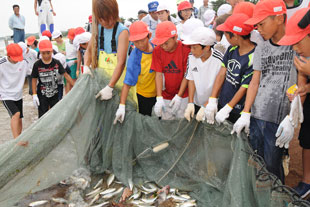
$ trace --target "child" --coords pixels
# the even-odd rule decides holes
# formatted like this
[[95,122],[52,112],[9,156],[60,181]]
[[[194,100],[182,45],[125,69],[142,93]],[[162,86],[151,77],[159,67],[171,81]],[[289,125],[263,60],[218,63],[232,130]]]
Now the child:
[[[155,79],[157,95],[154,110],[156,116],[166,119],[183,118],[185,109],[188,102],[187,80],[183,77],[186,71],[188,55],[190,51],[190,48],[182,44],[182,42],[178,40],[177,30],[175,25],[169,21],[161,22],[157,27],[155,37],[152,41],[156,46],[153,52],[151,70],[156,71]],[[163,89],[163,82],[165,87]],[[164,81],[162,80],[164,75]]]
[[222,58],[222,54],[217,51],[213,50],[212,47],[216,41],[216,36],[214,31],[210,28],[206,28],[202,26],[197,28],[192,31],[190,38],[183,41],[183,44],[191,46],[191,53],[188,58],[188,64],[187,68],[186,79],[189,80],[188,85],[188,93],[189,91],[188,104],[184,116],[188,121],[193,117],[194,113],[198,111],[200,107],[206,102],[211,94],[213,85],[216,77],[221,68]]
[[156,101],[155,74],[156,73],[150,73],[150,69],[152,60],[152,54],[154,46],[153,44],[149,42],[151,37],[151,33],[145,23],[141,21],[137,21],[132,24],[129,29],[130,35],[129,40],[134,43],[135,47],[130,56],[127,65],[127,69],[123,87],[122,90],[119,107],[116,113],[116,117],[114,121],[114,125],[118,120],[121,124],[123,122],[125,115],[125,105],[126,101],[129,91],[130,87],[137,85],[137,93],[139,112],[141,114],[151,116],[152,109]]
[[[250,40],[250,34],[254,27],[243,23],[250,18],[244,14],[234,14],[227,18],[224,24],[217,26],[217,30],[224,31],[225,37],[231,45],[225,53],[221,70],[216,78],[208,104],[206,106],[205,113],[208,123],[214,124],[214,117],[218,123],[222,123],[227,119],[234,123],[239,117],[244,105],[245,95],[253,74],[252,63],[255,46]],[[217,114],[218,108],[221,109]]]
[[[307,197],[310,192],[310,145],[309,132],[308,128],[310,123],[310,83],[306,84],[307,80],[307,76],[303,75],[303,71],[300,71],[300,66],[299,62],[302,62],[297,55],[294,59],[296,67],[299,71],[298,80],[299,85],[301,81],[305,85],[299,87],[296,94],[300,95],[302,100],[305,100],[303,105],[304,121],[301,125],[299,136],[299,142],[302,149],[303,171],[303,178],[301,182],[299,182],[298,186],[294,188],[299,195],[303,198]],[[302,28],[298,26],[304,16],[310,11],[309,8],[303,8],[296,12],[289,20],[287,24],[286,29],[285,36],[277,43],[280,45],[293,45],[293,49],[299,56],[304,57],[310,57],[310,36],[309,38],[310,31],[310,27],[309,22]],[[288,141],[289,143],[293,137],[292,135]],[[301,60],[305,60],[304,58]]]
[[[67,34],[68,40],[65,44],[66,56],[67,62],[75,61],[75,63],[71,65],[70,70],[71,71],[70,75],[74,82],[76,81],[77,77],[76,72],[77,74],[77,50],[75,46],[74,47],[73,42],[75,35],[75,29],[69,29],[68,32],[68,36]],[[73,85],[70,84],[65,81],[65,92],[67,93],[72,89]]]
[[74,85],[74,83],[70,76],[65,72],[65,70],[60,62],[52,57],[53,52],[52,43],[48,40],[42,40],[39,44],[39,48],[42,58],[34,64],[32,74],[33,99],[34,104],[38,109],[39,114],[39,118],[42,116],[59,101],[58,94],[59,93],[57,84],[57,74],[63,74],[66,79],[70,84]]
[[58,52],[62,53],[62,54],[66,55],[65,44],[65,43],[62,38],[62,34],[59,30],[55,30],[52,34],[52,38],[57,42],[53,44],[56,45],[58,48]]
[[191,4],[187,1],[182,1],[178,6],[178,17],[179,17],[181,21],[180,22],[177,26],[178,36],[182,36],[183,30],[183,24],[192,17],[192,13],[193,9]]
[[0,58],[0,99],[7,110],[11,118],[11,128],[14,139],[21,134],[22,130],[23,106],[23,88],[25,80],[26,75],[31,73],[31,71],[27,65],[26,61],[23,60],[23,50],[19,45],[14,43],[7,46],[6,51],[7,49],[7,57]]
[[157,8],[159,4],[157,1],[153,1],[149,3],[148,4],[148,11],[149,13],[144,17],[143,17],[141,21],[145,22],[149,27],[150,30],[152,34],[152,38],[154,38],[155,34],[155,31],[158,24],[158,21]]
[[284,35],[285,31],[286,9],[285,3],[281,0],[259,1],[255,7],[253,17],[248,20],[245,24],[257,25],[257,29],[265,41],[257,45],[254,55],[253,64],[254,73],[248,89],[244,108],[240,118],[234,125],[233,132],[239,133],[244,128],[247,133],[250,132],[250,136],[249,140],[252,147],[260,156],[264,158],[266,165],[268,171],[276,175],[284,184],[284,174],[282,164],[283,149],[275,146],[276,140],[276,133],[281,121],[286,117],[289,112],[290,104],[286,94],[287,89],[297,82],[297,72],[293,65],[293,52],[290,46],[280,46],[276,44]]
[[35,36],[29,36],[27,39],[27,46],[36,51],[37,52],[39,52],[38,45],[38,41],[37,41]]
[[162,3],[158,5],[157,10],[158,20],[159,18],[160,22],[169,21],[173,22],[176,26],[179,23],[174,17],[170,15],[170,11],[168,6],[164,3]]

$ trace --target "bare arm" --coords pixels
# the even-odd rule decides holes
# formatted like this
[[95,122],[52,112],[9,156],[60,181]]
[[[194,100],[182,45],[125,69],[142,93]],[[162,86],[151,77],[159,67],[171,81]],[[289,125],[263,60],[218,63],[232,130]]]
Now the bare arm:
[[188,84],[188,80],[184,77],[181,83],[180,88],[178,94],[179,97],[182,97],[186,89]]
[[80,53],[81,52],[77,51],[77,67],[76,74],[77,78],[78,78],[80,70],[81,64],[82,60],[81,62],[81,58],[82,58]]
[[298,91],[297,91],[299,94],[300,95],[302,104],[303,104],[306,98],[307,93],[309,93],[310,92],[309,89],[310,89],[309,87],[310,85],[308,84],[307,83],[307,75],[306,75],[301,72],[299,72],[298,75]]
[[162,96],[163,78],[162,74],[163,75],[161,72],[156,72],[155,79],[156,88],[157,96]]
[[251,81],[249,85],[249,87],[247,91],[245,105],[243,111],[249,113],[252,106],[255,100],[259,86],[260,81],[261,71],[254,70],[253,76]]
[[247,88],[241,87],[239,89],[232,99],[232,100],[227,104],[233,108],[246,94],[247,90]]
[[38,16],[37,5],[37,0],[34,0],[34,10],[36,15]]
[[69,83],[70,83],[73,87],[75,83],[71,77],[66,71],[64,74],[64,76]]
[[129,91],[131,87],[131,86],[128,85],[124,83],[122,89],[121,93],[120,104],[124,104],[125,106],[127,98]]
[[32,83],[33,95],[37,94],[37,78],[32,78]]
[[213,88],[212,90],[211,97],[217,98],[219,95],[219,93],[225,80],[226,74],[227,69],[225,67],[221,67],[221,68],[214,82]]
[[92,49],[93,41],[93,37],[92,37],[89,42],[88,46],[84,54],[84,65],[90,67],[90,66],[92,62]]
[[188,85],[188,93],[189,91],[188,101],[189,103],[193,103],[194,102],[194,98],[195,90],[196,90],[195,85],[193,80],[189,80]]

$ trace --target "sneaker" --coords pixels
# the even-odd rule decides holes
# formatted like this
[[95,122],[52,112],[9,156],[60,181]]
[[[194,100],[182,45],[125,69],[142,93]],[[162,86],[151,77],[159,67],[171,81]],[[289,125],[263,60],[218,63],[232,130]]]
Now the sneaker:
[[294,189],[299,195],[299,197],[300,195],[302,199],[303,198],[307,197],[310,193],[310,184],[305,183],[303,182],[299,182],[298,186],[296,187],[294,187]]

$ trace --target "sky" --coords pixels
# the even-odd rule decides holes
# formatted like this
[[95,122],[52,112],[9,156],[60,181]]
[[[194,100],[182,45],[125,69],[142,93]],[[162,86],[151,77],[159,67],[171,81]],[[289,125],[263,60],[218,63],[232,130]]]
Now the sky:
[[[83,28],[88,20],[88,16],[91,14],[92,0],[52,0],[52,2],[56,16],[54,17],[55,29],[63,31],[68,30],[66,29],[82,26]],[[8,21],[13,12],[12,6],[17,3],[20,7],[20,13],[25,17],[26,21],[25,32],[28,33],[34,33],[39,32],[38,19],[34,11],[34,0],[1,0],[0,15],[1,22],[0,29],[0,37],[11,35],[13,33],[8,26]],[[137,18],[137,14],[140,9],[143,9],[147,11],[147,4],[152,0],[118,0],[119,8],[120,12],[120,16],[126,18],[126,19],[130,17]],[[177,8],[176,5],[176,0],[159,0],[160,3],[165,2],[171,9],[171,13],[176,13]],[[202,4],[203,0],[196,0],[195,7],[199,8]]]

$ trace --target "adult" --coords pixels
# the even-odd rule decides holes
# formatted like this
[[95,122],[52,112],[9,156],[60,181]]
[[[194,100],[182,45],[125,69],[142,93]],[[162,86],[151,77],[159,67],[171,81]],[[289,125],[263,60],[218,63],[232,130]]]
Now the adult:
[[157,8],[159,4],[157,1],[153,1],[148,4],[148,8],[149,14],[144,17],[141,21],[145,22],[149,27],[149,29],[152,34],[152,38],[154,38],[155,34],[155,32],[158,22]]
[[53,8],[53,6],[51,2],[51,0],[34,0],[34,7],[35,13],[38,17],[38,21],[40,29],[40,34],[48,28],[51,33],[53,33],[54,29],[53,15],[54,16],[56,16],[56,14]]
[[195,6],[194,8],[194,0],[189,0],[189,1],[192,6],[193,10],[193,14],[196,19],[198,16],[198,10]]
[[139,21],[143,19],[143,18],[149,13],[144,10],[139,10],[138,13],[138,19]]
[[210,1],[207,0],[203,0],[203,5],[199,8],[198,13],[198,18],[202,21],[204,21],[204,19],[203,15],[208,8],[208,2]]
[[9,22],[9,26],[13,31],[13,39],[14,43],[23,42],[25,42],[25,30],[24,32],[25,24],[25,20],[24,16],[20,15],[20,9],[19,5],[13,5],[13,8],[14,14],[10,17]]

